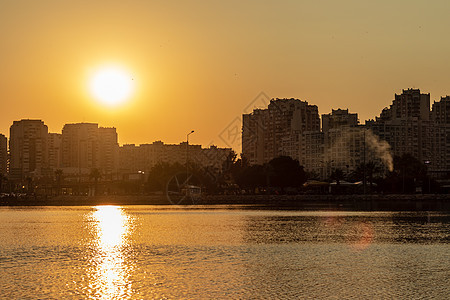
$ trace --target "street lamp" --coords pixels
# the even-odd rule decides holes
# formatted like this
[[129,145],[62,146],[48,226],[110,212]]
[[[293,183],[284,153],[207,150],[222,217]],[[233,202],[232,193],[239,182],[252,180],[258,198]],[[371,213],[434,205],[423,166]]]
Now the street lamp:
[[194,134],[194,130],[193,130],[189,132],[186,137],[186,183],[187,185],[188,171],[188,154],[189,138],[189,134],[190,136],[193,132]]
[[425,160],[424,163],[426,166],[427,175],[428,179],[428,193],[432,194],[431,193],[431,174],[430,170],[429,165],[431,165],[431,161],[429,160]]

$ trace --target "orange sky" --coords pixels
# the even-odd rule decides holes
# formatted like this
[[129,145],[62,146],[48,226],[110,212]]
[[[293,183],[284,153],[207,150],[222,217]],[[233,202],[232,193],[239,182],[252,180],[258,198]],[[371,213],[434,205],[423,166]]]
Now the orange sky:
[[[231,122],[234,126],[245,108],[262,91],[270,97],[295,97],[317,105],[321,114],[330,112],[332,108],[347,108],[359,114],[361,120],[375,117],[403,89],[414,87],[431,94],[431,100],[437,100],[450,93],[450,41],[448,37],[450,5],[448,1],[258,1],[152,1],[48,1],[0,0],[0,133],[8,135],[11,122],[24,118],[38,118],[44,120],[51,132],[60,132],[66,122],[96,122],[103,126],[115,126],[118,130],[120,143],[143,143],[162,140],[168,143],[182,142],[190,130],[197,131],[189,137],[192,143],[239,147],[235,140],[220,135]],[[107,63],[119,64],[132,73],[138,90],[125,106],[112,109],[96,102],[88,92],[88,74]]]

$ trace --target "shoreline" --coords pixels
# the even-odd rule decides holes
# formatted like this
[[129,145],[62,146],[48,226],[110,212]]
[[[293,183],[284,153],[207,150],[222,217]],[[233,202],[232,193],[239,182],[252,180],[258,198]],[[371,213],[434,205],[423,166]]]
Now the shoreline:
[[[195,202],[195,205],[249,205],[253,206],[290,208],[302,210],[366,210],[370,211],[381,210],[405,211],[410,210],[425,211],[429,210],[444,211],[450,211],[450,195],[444,194],[424,194],[396,195],[391,195],[207,195],[203,196]],[[112,195],[106,196],[57,196],[45,198],[46,197],[5,197],[0,199],[0,206],[84,206],[107,205],[172,205],[167,199],[165,195],[147,195],[125,196]],[[192,202],[186,201],[178,205],[182,206],[193,206]]]

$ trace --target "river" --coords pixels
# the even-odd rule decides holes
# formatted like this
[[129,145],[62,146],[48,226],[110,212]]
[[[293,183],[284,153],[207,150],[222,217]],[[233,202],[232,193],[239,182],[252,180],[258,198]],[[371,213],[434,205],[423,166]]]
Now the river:
[[308,298],[314,299],[433,298],[445,299],[450,295],[450,212],[374,212],[308,211],[265,209],[248,206],[113,206],[67,207],[0,207],[0,299],[263,299],[281,299]]

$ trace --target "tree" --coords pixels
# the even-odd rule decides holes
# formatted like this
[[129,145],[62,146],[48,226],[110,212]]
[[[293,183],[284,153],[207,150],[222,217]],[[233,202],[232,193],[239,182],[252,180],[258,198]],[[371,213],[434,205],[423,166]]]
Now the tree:
[[331,179],[336,181],[336,183],[339,187],[340,184],[340,181],[344,179],[344,173],[342,169],[338,168],[337,168],[335,169],[334,169],[330,176]]
[[267,164],[266,168],[268,183],[268,185],[282,188],[283,189],[286,187],[301,187],[306,180],[306,174],[303,168],[297,160],[295,160],[288,156],[280,156],[273,159]]
[[147,181],[147,187],[148,191],[163,191],[166,189],[166,185],[170,178],[176,174],[180,172],[186,172],[186,168],[178,163],[170,164],[166,162],[162,162],[153,166],[150,170],[148,174]]
[[253,165],[244,168],[237,179],[236,183],[242,188],[249,188],[253,189],[257,187],[262,187],[266,186],[266,175],[264,167],[261,165]]
[[364,181],[364,177],[365,175],[365,179],[369,182],[369,184],[372,189],[373,184],[375,181],[375,179],[381,177],[383,170],[382,166],[381,166],[377,163],[373,161],[369,161],[369,162],[364,165],[362,162],[351,175],[352,180],[357,180]]
[[394,156],[393,162],[394,164],[394,168],[392,172],[390,172],[382,182],[384,191],[390,193],[414,193],[417,183],[426,180],[426,166],[421,162],[410,154],[406,153],[401,156]]

